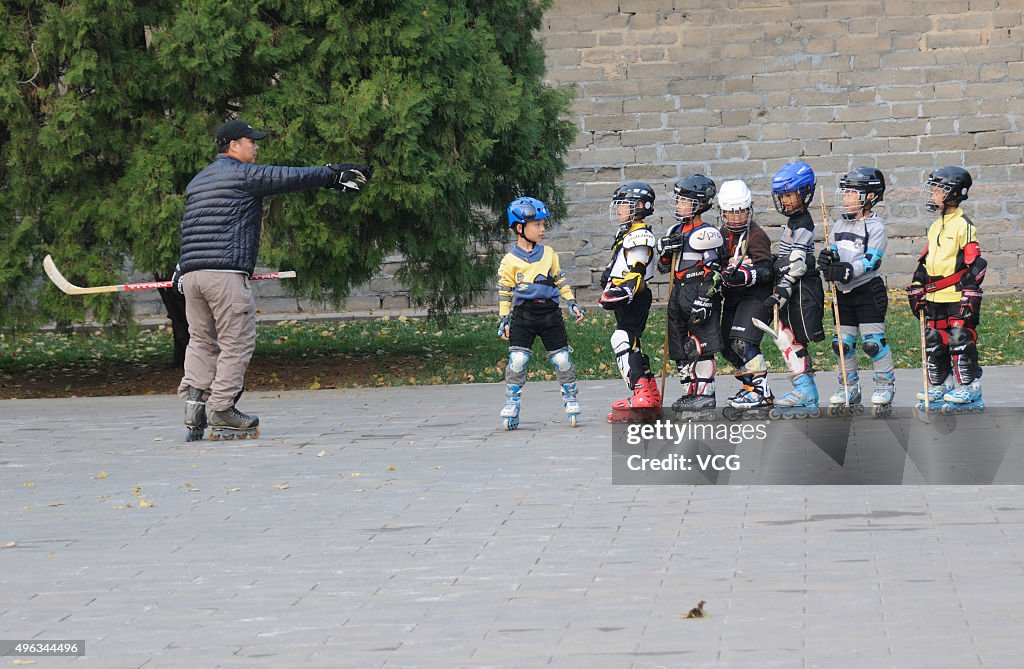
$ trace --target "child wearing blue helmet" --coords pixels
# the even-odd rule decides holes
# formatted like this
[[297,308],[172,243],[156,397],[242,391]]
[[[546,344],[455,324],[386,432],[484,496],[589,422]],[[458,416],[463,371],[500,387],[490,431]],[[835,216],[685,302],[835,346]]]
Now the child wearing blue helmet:
[[825,337],[823,328],[824,296],[822,281],[815,264],[814,223],[808,208],[814,196],[816,183],[813,169],[806,162],[795,162],[783,166],[775,175],[772,182],[772,195],[776,209],[789,219],[783,230],[775,262],[775,284],[773,294],[765,300],[765,306],[779,307],[779,322],[772,334],[783,356],[794,386],[793,390],[777,400],[769,415],[773,418],[802,418],[819,416],[818,393],[814,378],[813,360],[807,348],[810,343],[823,341]]
[[544,203],[532,197],[522,197],[511,202],[507,209],[508,226],[517,233],[517,242],[501,261],[498,274],[499,323],[497,333],[501,339],[509,341],[509,357],[506,369],[506,404],[500,413],[504,430],[514,430],[519,426],[522,389],[526,381],[526,371],[536,336],[541,338],[561,386],[564,408],[572,427],[578,424],[580,409],[577,397],[576,375],[564,322],[559,307],[559,298],[565,299],[578,324],[584,319],[584,311],[579,307],[560,267],[557,253],[542,243],[549,211]]

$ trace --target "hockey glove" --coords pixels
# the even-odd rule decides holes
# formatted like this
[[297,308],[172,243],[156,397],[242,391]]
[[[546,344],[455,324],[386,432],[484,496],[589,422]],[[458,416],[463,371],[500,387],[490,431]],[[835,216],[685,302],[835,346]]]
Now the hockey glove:
[[326,166],[331,169],[335,173],[332,180],[327,186],[329,188],[339,189],[343,192],[360,190],[360,184],[365,184],[372,175],[372,168],[361,164],[349,163],[331,163]]
[[612,310],[621,305],[627,304],[631,302],[634,296],[632,289],[624,285],[622,286],[614,286],[604,291],[599,299],[602,308],[608,310]]
[[853,268],[852,264],[843,262],[833,262],[820,268],[823,276],[826,281],[837,282],[845,284],[852,280],[853,276]]
[[707,295],[698,295],[693,302],[689,323],[692,325],[699,325],[705,323],[711,318],[714,302]]
[[906,287],[906,289],[909,305],[914,316],[919,318],[921,310],[925,308],[926,302],[926,294],[924,286],[919,284],[914,284]]
[[503,339],[507,338],[509,333],[508,331],[510,327],[510,316],[500,316],[499,323],[497,329],[497,336]]
[[742,287],[753,286],[757,281],[758,276],[756,269],[745,265],[731,266],[722,271],[721,275],[724,285],[728,287]]
[[826,248],[821,251],[818,256],[817,261],[818,266],[823,269],[836,262],[839,262],[840,258],[839,255],[836,251]]
[[959,310],[959,316],[965,321],[969,321],[974,323],[978,323],[980,319],[980,309],[983,292],[981,288],[965,288],[961,294]]
[[676,233],[660,238],[656,243],[656,252],[658,256],[670,255],[682,249],[685,245],[685,239],[682,234]]
[[180,262],[176,266],[171,278],[172,286],[176,292],[177,292],[184,297],[184,290],[182,282],[183,275],[180,269]]
[[777,306],[781,308],[784,306],[790,297],[792,291],[790,285],[779,284],[772,295],[765,299],[763,304],[767,307],[773,308]]

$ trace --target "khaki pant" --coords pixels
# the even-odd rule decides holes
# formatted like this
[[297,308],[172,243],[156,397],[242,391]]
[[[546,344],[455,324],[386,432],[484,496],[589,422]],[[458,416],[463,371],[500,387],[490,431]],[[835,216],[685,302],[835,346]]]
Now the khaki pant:
[[189,385],[208,393],[207,406],[208,411],[222,411],[231,407],[236,396],[243,388],[245,374],[255,348],[256,338],[255,301],[246,275],[238,272],[200,271],[188,272],[183,278],[190,339],[185,355],[184,374],[177,392],[183,398]]

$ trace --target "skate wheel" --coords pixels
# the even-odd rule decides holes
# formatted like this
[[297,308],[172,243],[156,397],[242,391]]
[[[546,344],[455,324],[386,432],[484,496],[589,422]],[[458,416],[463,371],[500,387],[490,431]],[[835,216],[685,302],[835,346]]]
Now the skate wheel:
[[260,429],[256,428],[250,435],[250,439],[255,439],[259,437],[261,433]]
[[502,422],[503,430],[507,431],[511,431],[516,429],[519,424],[515,422],[510,418],[505,418]]
[[813,411],[808,413],[807,416],[811,418],[819,418],[821,414],[820,410],[816,407]]
[[876,418],[884,418],[890,416],[892,413],[892,405],[878,405],[872,407],[872,416]]
[[211,431],[209,435],[209,439],[212,441],[218,441],[221,439],[221,435],[215,432]]
[[230,433],[223,435],[223,439],[226,440],[233,440],[235,439],[235,435]]
[[579,424],[579,415],[577,414],[572,414],[569,418],[571,427],[577,427]]
[[727,420],[734,421],[739,420],[741,416],[740,410],[734,408],[730,406],[731,407],[724,407],[722,413],[723,417]]
[[831,417],[837,417],[842,415],[843,406],[839,405],[832,405],[827,408],[827,415]]
[[783,416],[782,412],[776,408],[772,408],[769,412],[769,418],[775,420],[782,418]]

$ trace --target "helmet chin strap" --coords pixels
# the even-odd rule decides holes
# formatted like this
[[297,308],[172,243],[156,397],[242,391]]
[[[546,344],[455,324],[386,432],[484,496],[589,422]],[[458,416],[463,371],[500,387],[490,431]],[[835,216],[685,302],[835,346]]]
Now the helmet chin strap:
[[[525,235],[525,231],[526,223],[518,223],[516,228],[517,235],[523,239],[530,244],[530,252],[536,247],[537,241],[531,240]],[[517,226],[522,226],[520,228]]]

